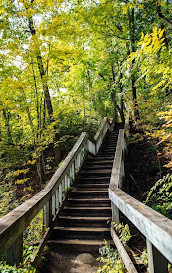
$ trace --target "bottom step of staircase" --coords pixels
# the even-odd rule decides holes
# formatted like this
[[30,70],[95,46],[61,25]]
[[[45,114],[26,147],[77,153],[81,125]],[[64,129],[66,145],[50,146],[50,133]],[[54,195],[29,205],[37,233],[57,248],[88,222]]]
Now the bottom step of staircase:
[[[70,239],[62,239],[64,240],[57,239],[59,240],[54,240],[48,241],[48,244],[53,250],[58,252],[59,248],[61,251],[65,251],[69,253],[71,252],[71,253],[75,251],[76,252],[80,253],[84,252],[94,252],[98,253],[100,248],[105,245],[105,241],[103,240],[88,240]],[[112,241],[107,242],[110,243],[112,243]]]

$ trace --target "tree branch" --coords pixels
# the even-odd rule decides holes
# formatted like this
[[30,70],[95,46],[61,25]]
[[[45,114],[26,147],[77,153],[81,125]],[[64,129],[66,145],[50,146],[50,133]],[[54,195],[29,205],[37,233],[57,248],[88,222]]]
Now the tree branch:
[[157,13],[160,18],[163,19],[172,29],[172,22],[162,14],[160,5],[157,3],[157,2],[156,0]]

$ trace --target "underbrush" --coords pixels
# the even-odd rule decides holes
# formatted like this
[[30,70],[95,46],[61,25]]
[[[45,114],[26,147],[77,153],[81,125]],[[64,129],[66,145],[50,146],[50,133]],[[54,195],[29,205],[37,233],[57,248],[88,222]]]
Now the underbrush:
[[[99,253],[101,254],[101,257],[97,259],[104,264],[103,265],[103,266],[98,268],[97,273],[123,273],[127,272],[125,267],[118,252],[113,246],[109,245],[107,241],[105,241],[105,247],[104,245],[101,249],[100,247]],[[116,223],[113,223],[115,229],[122,243],[124,244],[128,241],[130,240],[131,236],[130,232],[129,227],[126,223],[126,225],[122,224],[117,225]]]
[[150,190],[144,203],[165,216],[171,219],[172,219],[172,175],[168,174],[167,175],[163,177],[164,178],[158,180],[155,184]]

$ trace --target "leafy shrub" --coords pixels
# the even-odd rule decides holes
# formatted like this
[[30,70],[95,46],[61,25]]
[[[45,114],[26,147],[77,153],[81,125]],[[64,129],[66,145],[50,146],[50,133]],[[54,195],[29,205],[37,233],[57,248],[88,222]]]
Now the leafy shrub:
[[167,217],[171,219],[172,219],[172,175],[168,174],[161,179],[159,179],[151,189],[148,194],[146,199],[145,204],[149,205],[151,207],[155,210],[161,213]]
[[[116,250],[112,247],[105,241],[105,246],[101,247],[99,251],[101,255],[101,256],[98,260],[105,264],[103,266],[98,268],[97,273],[121,273],[126,272],[125,266],[124,266],[117,250]],[[126,223],[126,225],[122,224],[122,223],[118,225],[115,223],[113,223],[114,227],[116,230],[122,243],[125,244],[131,237],[129,227]]]
[[113,224],[116,230],[119,235],[119,237],[122,243],[124,244],[131,238],[131,234],[129,228],[129,226],[127,224],[125,225],[121,223],[117,225],[118,224],[114,223]]
[[10,266],[8,265],[4,262],[0,262],[0,272],[3,273],[36,273],[36,270],[33,268],[32,267],[26,268],[25,269],[20,267],[20,268],[15,267],[17,266]]
[[98,268],[97,273],[121,273],[126,272],[126,271],[122,262],[119,255],[118,251],[114,250],[107,242],[105,242],[105,246],[101,247],[99,251],[101,255],[101,256],[98,260],[105,264],[103,266]]

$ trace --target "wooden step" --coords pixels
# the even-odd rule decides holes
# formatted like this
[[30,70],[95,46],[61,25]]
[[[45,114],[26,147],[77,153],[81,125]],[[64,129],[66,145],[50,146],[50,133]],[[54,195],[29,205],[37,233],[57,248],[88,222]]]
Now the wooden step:
[[100,189],[104,188],[108,188],[109,186],[109,181],[106,182],[108,183],[95,183],[97,184],[93,183],[95,184],[88,183],[90,184],[86,183],[83,183],[77,184],[77,188],[86,188],[84,189],[90,188],[94,188],[92,189],[99,187],[97,188],[102,188]]
[[102,165],[106,165],[104,166],[108,165],[111,166],[113,163],[113,159],[109,160],[108,159],[102,160],[91,159],[85,163],[84,166],[89,166],[93,164],[98,166]]
[[92,157],[91,156],[90,160],[95,160],[100,162],[101,161],[105,161],[112,160],[113,161],[114,160],[114,156],[109,157],[109,159],[105,158],[101,156],[97,155],[96,158]]
[[96,188],[92,189],[90,188],[89,190],[89,188],[85,190],[83,189],[78,188],[74,188],[71,193],[78,194],[79,196],[79,193],[82,197],[82,195],[86,195],[95,194],[97,196],[99,196],[107,193],[108,191],[108,189],[102,189]]
[[105,227],[105,228],[110,226],[111,217],[90,217],[72,216],[59,216],[58,222],[58,226],[78,227]]
[[88,170],[95,170],[100,169],[101,170],[106,169],[104,170],[108,169],[106,170],[111,170],[113,165],[113,163],[109,164],[103,164],[99,165],[101,164],[97,164],[91,163],[93,164],[88,164],[84,166],[83,165],[83,169],[87,171]]
[[92,207],[101,207],[99,206],[106,207],[104,206],[109,207],[110,207],[110,203],[111,205],[109,198],[89,198],[91,199],[87,198],[84,199],[69,198],[67,204],[71,205],[70,204],[75,206],[82,207],[86,206],[86,208],[89,204]]
[[73,207],[64,207],[62,214],[64,217],[64,215],[73,216],[82,216],[86,217],[99,216],[105,217],[107,216],[111,217],[111,208],[109,207],[75,207],[71,206]]
[[81,173],[81,174],[85,173],[83,174],[87,175],[91,174],[93,176],[97,174],[99,175],[108,174],[108,175],[112,173],[111,172],[112,168],[106,169],[105,170],[100,168],[101,169],[90,170],[84,171],[86,170],[82,170]]
[[96,160],[100,160],[98,161],[105,160],[114,160],[115,153],[113,156],[109,156],[108,154],[108,158],[101,155],[97,155]]
[[89,240],[91,239],[95,240],[96,239],[100,240],[106,239],[104,240],[110,239],[110,226],[109,228],[97,227],[55,227],[51,236],[50,239],[62,239],[60,238],[67,239],[84,239],[82,240],[89,239]]
[[53,251],[58,251],[59,248],[66,251],[65,252],[73,253],[71,252],[82,253],[89,252],[93,253],[93,252],[98,254],[99,250],[99,248],[103,246],[105,244],[104,240],[88,240],[70,239],[66,239],[62,240],[58,239],[60,240],[54,240],[48,241],[48,245],[50,245],[51,249],[55,250]]
[[87,187],[81,187],[77,186],[73,191],[74,192],[80,191],[84,192],[82,191],[90,193],[91,192],[96,192],[98,193],[104,191],[104,192],[108,192],[108,188],[109,188],[107,184],[106,187],[97,187],[96,188],[97,184],[95,184],[95,187],[90,187],[90,185],[89,183]]
[[104,176],[98,177],[100,176],[95,177],[91,178],[93,177],[88,177],[82,176],[84,177],[80,176],[78,179],[78,183],[83,183],[81,182],[86,183],[84,182],[91,183],[102,183],[110,181],[110,176],[108,175],[109,176]]
[[94,227],[55,227],[54,230],[68,231],[81,232],[79,231],[86,232],[110,232],[110,228],[106,228]]

